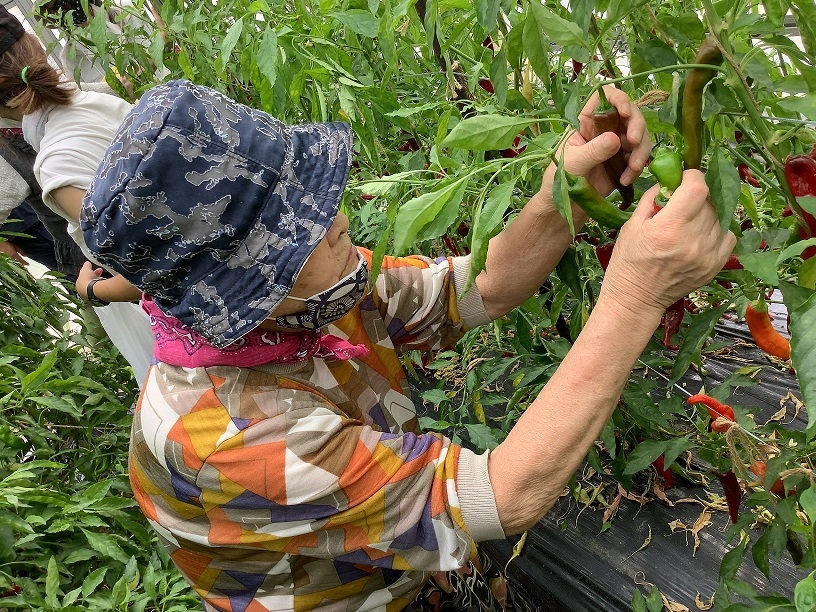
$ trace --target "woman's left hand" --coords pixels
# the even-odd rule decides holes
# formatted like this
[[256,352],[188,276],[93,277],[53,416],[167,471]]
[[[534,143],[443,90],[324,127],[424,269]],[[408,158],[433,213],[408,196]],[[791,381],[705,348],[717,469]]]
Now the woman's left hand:
[[[604,162],[610,158],[622,147],[627,154],[627,166],[620,179],[621,184],[626,185],[631,184],[640,174],[648,162],[651,150],[651,142],[645,119],[639,109],[626,93],[608,85],[604,90],[608,100],[617,110],[620,116],[621,133],[617,134],[607,132],[593,139],[594,132],[592,114],[599,104],[599,97],[597,92],[593,94],[579,115],[579,130],[571,133],[563,145],[564,167],[570,174],[581,176],[585,176],[602,195],[608,195],[615,187],[609,179],[603,166]],[[541,193],[548,199],[552,199],[552,184],[556,169],[555,164],[550,164],[545,173]],[[555,154],[560,157],[562,150]]]

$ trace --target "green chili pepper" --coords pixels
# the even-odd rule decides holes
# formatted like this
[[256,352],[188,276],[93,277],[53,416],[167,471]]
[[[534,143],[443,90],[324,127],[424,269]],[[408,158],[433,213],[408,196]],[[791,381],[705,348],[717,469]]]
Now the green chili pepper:
[[[703,92],[706,85],[715,75],[715,71],[702,68],[693,68],[689,71],[683,93],[682,116],[682,131],[685,143],[684,154],[685,169],[700,169],[703,151],[702,140],[703,125],[702,116],[702,108]],[[702,43],[694,60],[694,64],[703,64],[720,65],[723,60],[722,54],[714,38],[708,35]]]
[[652,161],[649,165],[649,169],[657,179],[661,186],[670,191],[676,190],[680,185],[682,180],[683,166],[683,162],[679,154],[669,149],[660,149],[654,156]]
[[575,176],[565,172],[565,179],[567,183],[569,197],[602,227],[618,229],[631,217],[631,213],[622,211],[602,197],[587,179],[582,176]]

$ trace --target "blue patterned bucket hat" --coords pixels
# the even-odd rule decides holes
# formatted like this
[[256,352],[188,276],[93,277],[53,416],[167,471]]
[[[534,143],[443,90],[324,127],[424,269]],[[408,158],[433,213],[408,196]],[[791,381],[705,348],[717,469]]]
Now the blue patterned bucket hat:
[[161,310],[201,334],[217,348],[225,348],[265,320],[292,288],[298,273],[333,222],[348,177],[354,135],[345,123],[285,125],[266,113],[249,108],[209,88],[184,81],[171,81],[148,91],[126,117],[103,160],[82,204],[81,224],[87,246],[100,263],[114,269],[154,300]]

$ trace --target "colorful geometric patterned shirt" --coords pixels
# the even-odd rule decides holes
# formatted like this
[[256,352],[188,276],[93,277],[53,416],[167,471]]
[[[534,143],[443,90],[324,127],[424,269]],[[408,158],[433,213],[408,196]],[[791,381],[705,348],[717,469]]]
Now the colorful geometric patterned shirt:
[[457,302],[456,295],[468,273],[470,258],[386,258],[375,285],[356,308],[327,331],[369,349],[368,357],[345,361],[312,358],[300,364],[267,364],[250,369],[225,366],[187,368],[158,363],[148,376],[134,420],[129,471],[136,499],[182,573],[204,600],[207,611],[264,612],[275,610],[401,610],[409,604],[431,572],[458,568],[475,554],[475,541],[503,537],[487,472],[487,454],[477,455],[436,433],[418,434],[416,413],[398,354],[403,350],[451,346],[468,327],[488,321],[478,291],[472,290]]

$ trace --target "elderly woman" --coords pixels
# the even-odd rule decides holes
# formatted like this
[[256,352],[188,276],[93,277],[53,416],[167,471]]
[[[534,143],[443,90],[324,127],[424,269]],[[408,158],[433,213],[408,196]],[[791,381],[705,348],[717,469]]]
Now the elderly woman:
[[[156,337],[156,364],[150,371],[133,425],[130,471],[135,497],[181,571],[212,610],[399,610],[410,606],[433,572],[458,569],[475,556],[477,542],[519,533],[536,523],[556,500],[610,416],[629,373],[659,323],[665,307],[713,277],[731,252],[735,238],[721,231],[701,173],[690,170],[665,208],[655,215],[652,189],[622,230],[596,306],[568,356],[501,445],[492,452],[477,455],[437,433],[420,433],[399,355],[402,350],[450,345],[468,328],[502,316],[533,293],[551,271],[572,239],[552,200],[553,167],[546,171],[542,187],[508,227],[491,241],[485,268],[472,291],[458,297],[470,265],[469,258],[386,258],[375,284],[367,282],[371,253],[353,245],[345,215],[338,211],[351,161],[352,133],[341,123],[288,126],[204,87],[177,80],[148,91],[124,120],[83,203],[82,226],[89,251],[153,298],[148,304]],[[623,93],[609,89],[609,97],[624,119],[624,132],[591,139],[584,128],[570,137],[564,155],[568,170],[588,177],[601,191],[612,191],[600,165],[625,143],[631,152],[623,183],[631,183],[649,158],[649,139],[642,116]],[[595,97],[581,113],[582,127],[597,102]]]

